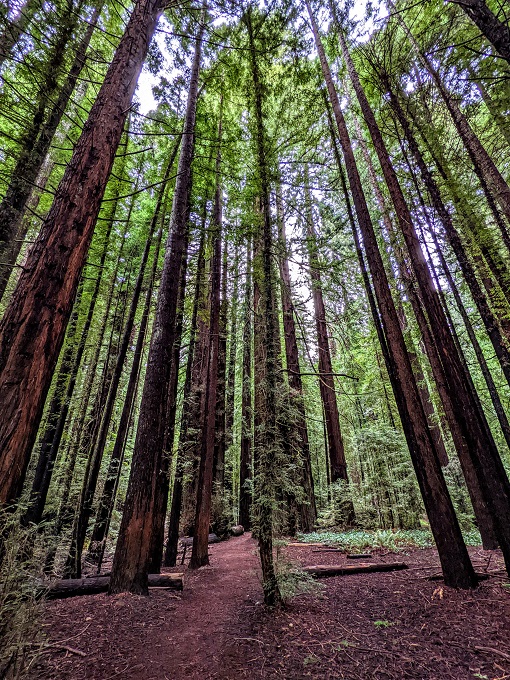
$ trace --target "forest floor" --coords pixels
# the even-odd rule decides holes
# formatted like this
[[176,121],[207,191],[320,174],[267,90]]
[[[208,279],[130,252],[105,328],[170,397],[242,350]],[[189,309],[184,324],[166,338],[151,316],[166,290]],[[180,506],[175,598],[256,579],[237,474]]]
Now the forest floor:
[[[303,678],[359,680],[413,679],[426,680],[510,679],[510,592],[500,553],[469,549],[477,572],[493,572],[475,591],[456,591],[428,578],[441,572],[435,549],[406,551],[398,554],[376,551],[371,562],[405,561],[410,569],[403,571],[343,576],[324,579],[319,592],[301,595],[276,612],[267,611],[263,605],[255,542],[247,535],[210,546],[211,565],[196,572],[186,571],[182,594],[153,589],[149,598],[130,595],[113,596],[101,595],[79,597],[46,603],[44,628],[49,646],[32,670],[32,678],[67,680],[150,680],[276,678],[296,680]],[[344,553],[318,552],[318,546],[285,547],[285,557],[299,565],[338,564],[347,561]]]

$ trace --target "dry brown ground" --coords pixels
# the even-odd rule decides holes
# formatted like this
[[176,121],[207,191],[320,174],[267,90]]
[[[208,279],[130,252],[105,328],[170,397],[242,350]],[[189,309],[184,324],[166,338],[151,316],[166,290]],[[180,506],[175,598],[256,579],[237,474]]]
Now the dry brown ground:
[[[280,611],[269,612],[262,606],[255,542],[247,535],[210,546],[211,567],[186,574],[183,594],[152,590],[151,597],[94,595],[47,603],[45,632],[53,645],[33,671],[33,678],[67,680],[108,680],[112,679],[151,680],[271,678],[299,679],[303,678],[361,680],[405,679],[428,680],[510,679],[510,589],[503,587],[509,578],[497,573],[473,591],[465,592],[445,588],[440,581],[427,580],[439,570],[436,550],[416,550],[407,555],[375,554],[374,561],[406,560],[409,571],[336,577],[323,580],[324,589],[320,596],[302,595]],[[346,558],[341,554],[316,552],[317,547],[286,548],[287,556],[303,565],[342,563]],[[500,555],[475,549],[470,551],[478,571],[500,572],[503,563]]]

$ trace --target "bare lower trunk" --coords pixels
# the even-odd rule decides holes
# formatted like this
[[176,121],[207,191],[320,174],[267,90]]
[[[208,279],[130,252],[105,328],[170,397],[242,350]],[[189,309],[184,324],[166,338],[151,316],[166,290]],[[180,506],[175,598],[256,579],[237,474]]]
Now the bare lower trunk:
[[244,316],[243,342],[242,381],[241,447],[240,453],[239,492],[239,523],[248,531],[251,527],[251,503],[252,457],[253,419],[252,392],[252,317],[253,313],[252,266],[251,244],[248,244],[246,259],[246,278],[244,298],[245,303]]
[[189,568],[198,568],[209,564],[208,551],[208,542],[211,508],[214,454],[215,445],[216,403],[218,384],[220,340],[221,282],[222,258],[221,259],[222,217],[221,149],[222,131],[222,105],[221,103],[218,137],[218,151],[216,161],[216,187],[211,225],[212,231],[212,251],[210,283],[209,332],[207,355],[207,373],[205,389],[204,420],[201,436],[201,451],[198,480],[196,509],[194,527],[194,540]]
[[219,329],[218,372],[216,407],[215,443],[213,476],[217,487],[217,493],[223,493],[225,479],[226,422],[226,364],[227,342],[227,323],[228,309],[227,286],[228,243],[225,238],[223,250],[223,261],[221,279],[221,297]]
[[291,405],[296,409],[295,423],[295,436],[291,446],[301,471],[301,481],[306,501],[300,505],[299,510],[301,530],[305,532],[312,531],[317,514],[311,463],[311,458],[300,365],[293,306],[290,275],[288,259],[282,199],[280,194],[281,190],[279,186],[276,193],[280,254],[279,260],[281,281],[281,294],[287,371]]
[[191,182],[191,165],[194,153],[194,136],[202,39],[206,21],[202,18],[197,37],[188,95],[188,100],[172,208],[171,222],[158,298],[140,410],[138,426],[124,511],[115,554],[109,591],[111,594],[127,591],[147,595],[147,580],[153,522],[156,479],[161,466],[165,437],[169,383],[172,365],[180,276],[187,237],[187,220]]
[[177,557],[180,519],[181,515],[183,492],[183,480],[185,464],[185,449],[187,442],[190,419],[191,399],[193,395],[192,388],[194,359],[196,344],[197,326],[204,261],[205,229],[202,230],[197,261],[197,267],[192,316],[190,326],[190,338],[183,395],[183,404],[177,454],[176,470],[172,492],[171,505],[168,523],[168,532],[164,560],[164,566],[175,566]]

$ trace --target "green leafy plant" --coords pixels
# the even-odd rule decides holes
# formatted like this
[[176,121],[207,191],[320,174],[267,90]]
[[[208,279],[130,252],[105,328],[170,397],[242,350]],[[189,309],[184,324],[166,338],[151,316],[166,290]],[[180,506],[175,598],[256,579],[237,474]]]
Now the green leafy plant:
[[313,654],[309,654],[303,661],[303,665],[306,666],[315,664],[320,663],[320,659],[315,655]]
[[0,534],[3,539],[3,552],[0,563],[0,677],[6,680],[20,680],[25,677],[30,667],[36,659],[42,641],[40,621],[43,609],[43,601],[40,596],[40,588],[39,581],[36,577],[40,556],[34,548],[40,539],[34,526],[27,529],[19,527],[19,516],[3,512],[0,516]]
[[318,596],[323,592],[324,586],[307,573],[302,570],[299,565],[287,560],[278,554],[275,562],[275,566],[279,589],[284,603],[288,602],[299,595],[308,594]]
[[[349,552],[359,552],[369,549],[384,549],[398,552],[413,548],[423,549],[435,546],[432,535],[429,529],[416,529],[414,530],[378,530],[374,531],[358,530],[343,532],[320,531],[307,534],[298,534],[298,540],[307,543],[314,543],[321,542],[334,545]],[[472,530],[463,534],[467,545],[472,546],[480,545],[481,541],[478,531]]]

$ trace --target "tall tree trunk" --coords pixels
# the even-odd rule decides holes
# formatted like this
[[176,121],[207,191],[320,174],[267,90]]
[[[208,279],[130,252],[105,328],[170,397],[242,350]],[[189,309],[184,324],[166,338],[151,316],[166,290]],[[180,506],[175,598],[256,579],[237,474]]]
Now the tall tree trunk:
[[[61,422],[62,412],[69,392],[68,385],[70,380],[79,369],[75,362],[75,339],[80,308],[84,285],[83,279],[78,289],[72,316],[67,329],[66,342],[59,370],[56,379],[40,444],[38,457],[26,512],[21,516],[21,524],[26,526],[31,522],[37,524],[41,521],[55,461],[58,451],[58,446],[53,446],[54,439],[57,432],[65,428]],[[78,347],[82,346],[83,334]]]
[[251,239],[247,246],[246,261],[246,276],[244,298],[243,342],[242,383],[241,443],[240,450],[239,487],[239,523],[248,531],[251,527],[251,509],[252,495],[251,491],[252,473],[253,406],[252,401],[252,344],[253,326],[252,322],[253,308],[252,269]]
[[[82,489],[76,512],[72,540],[65,574],[69,578],[81,578],[81,558],[89,521],[92,514],[92,506],[103,456],[110,427],[110,423],[132,335],[147,264],[155,231],[159,222],[163,198],[173,159],[171,158],[164,175],[164,182],[160,188],[157,202],[150,226],[147,240],[141,260],[139,271],[132,295],[129,310],[123,331],[107,396],[102,410],[99,428],[90,453],[88,468],[83,481]],[[161,229],[156,243],[154,258],[156,262],[161,238]],[[175,146],[175,155],[178,150]]]
[[[342,193],[347,210],[349,222],[353,236],[356,252],[369,305],[370,310],[389,377],[391,378],[392,361],[388,344],[386,340],[385,333],[375,297],[372,283],[370,279],[362,249],[354,216],[353,208],[347,185],[347,180],[338,147],[330,106],[327,93],[322,91],[324,97],[330,135],[334,154],[340,178]],[[393,416],[388,404],[388,411],[390,416],[390,420],[394,427]],[[437,452],[440,459],[441,453]]]
[[159,252],[159,241],[155,252],[151,275],[145,298],[144,306],[137,337],[125,398],[112,452],[90,542],[90,546],[87,559],[93,562],[97,562],[97,571],[100,572],[104,551],[122,468],[122,463],[140,375],[140,369],[150,312]]
[[219,356],[220,342],[219,338],[220,324],[221,289],[221,276],[222,198],[221,167],[222,107],[220,104],[220,116],[218,136],[218,150],[216,162],[216,185],[212,221],[212,248],[208,346],[207,357],[207,372],[204,410],[205,416],[201,436],[201,453],[199,469],[193,545],[189,567],[195,569],[209,564],[208,551],[208,542],[211,508],[215,438],[216,402],[218,383]]
[[0,324],[0,451],[0,504],[14,501],[20,493],[53,372],[58,358],[79,280],[93,233],[102,198],[137,82],[150,42],[164,4],[164,0],[138,0],[59,187],[38,239],[30,251],[26,267],[21,276],[11,302]]
[[[435,442],[441,464],[444,466],[448,464],[448,456],[445,446],[440,426],[436,423],[436,415],[433,403],[416,353],[410,352],[411,359],[424,411],[427,417],[430,429]],[[358,118],[354,115],[354,122],[357,134],[357,140],[361,147],[362,153],[368,168],[370,180],[379,209],[382,215],[386,231],[390,240],[395,238],[393,226],[386,201],[379,185],[367,145],[362,133]],[[402,280],[406,282],[406,287],[409,291],[408,296],[416,313],[422,318],[420,304],[414,293],[413,282],[408,280],[407,271],[403,259],[396,257],[400,270]],[[403,306],[397,303],[397,312],[402,321],[401,326],[404,332],[408,324]]]
[[[233,445],[233,435],[235,408],[235,394],[237,363],[237,345],[238,310],[239,274],[239,249],[236,243],[234,256],[233,275],[233,286],[231,308],[230,312],[229,355],[225,403],[225,449],[228,450]],[[233,479],[229,479],[229,488],[232,488]]]
[[307,7],[323,73],[327,86],[344,155],[347,173],[360,228],[362,233],[387,344],[390,363],[389,372],[404,431],[433,534],[436,542],[446,584],[454,587],[469,588],[475,585],[476,579],[441,469],[438,456],[422,406],[385,272],[356,164],[349,134],[313,14],[307,0]]
[[[167,414],[167,430],[165,434],[165,439],[161,464],[156,482],[152,531],[149,564],[148,570],[150,574],[160,573],[163,558],[165,521],[167,511],[170,480],[170,465],[172,456],[175,433],[175,424],[177,405],[180,356],[183,327],[187,269],[188,247],[189,240],[187,236],[185,246],[185,252],[181,268],[176,319],[176,328],[173,352],[172,367],[169,382]],[[189,209],[187,219],[189,221]]]
[[453,223],[452,217],[444,204],[440,190],[424,158],[399,99],[389,84],[389,80],[385,80],[385,84],[390,96],[390,102],[402,128],[406,140],[420,172],[421,177],[426,187],[434,208],[439,217],[444,228],[446,237],[459,263],[463,275],[492,344],[508,384],[510,385],[510,352],[501,327],[498,320],[493,312],[470,261],[461,239]]
[[[441,291],[440,281],[434,261],[434,254],[438,259],[442,270],[451,291],[467,332],[470,341],[472,345],[483,376],[506,443],[510,450],[510,424],[488,365],[472,324],[443,252],[436,233],[429,217],[427,208],[416,174],[404,149],[404,154],[422,210],[427,222],[428,232],[434,243],[435,253],[431,254],[423,229],[421,230],[422,240],[425,244],[427,252],[429,264],[432,270],[437,289]],[[443,292],[443,306],[447,307]],[[449,318],[451,327],[453,325]]]
[[[118,254],[113,276],[106,297],[106,306],[100,320],[98,336],[95,343],[95,350],[92,357],[88,363],[88,368],[81,391],[80,401],[69,438],[69,442],[64,460],[65,470],[62,477],[57,484],[60,494],[60,507],[51,533],[56,537],[60,536],[65,528],[73,522],[75,514],[75,504],[76,498],[71,497],[71,490],[76,464],[79,458],[86,456],[94,436],[102,394],[101,384],[103,380],[97,377],[101,375],[100,362],[100,357],[110,316],[115,298],[115,284],[118,279],[119,269],[124,248],[125,238],[124,234]],[[46,560],[45,571],[51,571],[56,553],[56,547],[49,552]],[[96,388],[96,396],[91,407],[91,401],[94,388]],[[125,270],[121,279],[125,279]],[[112,326],[116,317],[114,313]],[[119,291],[117,298],[121,295]]]
[[[7,245],[4,250],[0,250],[0,257],[5,260],[5,253],[15,236],[26,209],[32,189],[49,150],[56,131],[64,114],[86,60],[86,53],[103,6],[105,2],[97,1],[87,29],[76,50],[75,57],[65,81],[61,87],[56,100],[45,121],[44,118],[47,105],[58,85],[56,77],[59,65],[49,64],[48,79],[41,91],[39,109],[34,116],[29,129],[25,131],[22,151],[15,166],[9,185],[0,205],[0,231]],[[64,36],[65,38],[60,59],[63,59],[65,48],[70,36]]]
[[189,197],[191,186],[191,165],[194,154],[194,136],[202,40],[205,26],[205,16],[203,16],[198,31],[189,87],[188,98],[170,225],[170,231],[166,247],[165,258],[159,292],[140,410],[138,426],[124,511],[115,553],[109,590],[111,594],[128,591],[140,594],[148,594],[147,580],[153,522],[156,480],[160,469],[165,437],[169,383],[176,331],[176,321],[180,276],[187,238]]
[[[57,377],[56,389],[49,407],[48,420],[41,441],[41,446],[35,475],[32,486],[28,508],[24,518],[25,522],[40,523],[53,473],[54,465],[58,454],[79,372],[103,279],[104,267],[109,251],[110,239],[118,206],[120,191],[120,183],[116,182],[112,198],[111,206],[108,212],[106,232],[104,236],[96,280],[91,296],[86,318],[82,329],[79,343],[75,351],[71,345],[65,350],[61,368]],[[116,269],[119,265],[125,242],[123,237],[118,255]],[[133,203],[131,203],[128,218],[129,223]],[[109,299],[113,290],[111,289]]]
[[10,246],[3,254],[0,269],[0,301],[3,300],[12,272],[16,267],[16,263],[24,242],[32,223],[32,216],[36,215],[36,211],[49,180],[50,176],[55,164],[48,157],[35,181],[36,187],[32,187],[31,195],[27,201],[26,208],[26,212],[12,241]]
[[[31,190],[44,159],[44,155],[40,156],[38,148],[41,142],[38,138],[45,125],[44,121],[49,103],[58,91],[58,79],[65,62],[65,54],[74,30],[78,23],[78,15],[84,0],[80,1],[75,9],[72,2],[66,3],[49,56],[43,68],[42,76],[32,117],[28,126],[24,129],[20,143],[20,152],[5,195],[0,204],[0,255],[2,259],[11,246]],[[36,165],[32,168],[32,160]]]
[[498,540],[503,552],[507,566],[510,572],[510,484],[484,414],[472,392],[469,377],[460,357],[444,312],[421,249],[412,218],[379,128],[347,49],[344,37],[340,32],[339,39],[350,76],[376,151],[394,207],[399,226],[405,242],[416,279],[421,299],[427,314],[431,332],[440,356],[449,395],[455,417],[460,429],[460,435],[465,442],[470,465],[475,469],[483,500],[492,517]]
[[449,0],[455,4],[458,4],[467,15],[476,25],[481,32],[501,56],[510,64],[510,27],[508,23],[500,20],[487,5],[485,0]]
[[295,431],[296,435],[291,445],[301,470],[301,478],[305,499],[304,503],[300,504],[299,510],[301,530],[305,532],[311,532],[317,516],[309,441],[298,347],[295,324],[290,275],[287,250],[284,216],[280,185],[276,191],[276,199],[280,253],[279,262],[281,281],[281,294],[286,360],[290,393],[290,403],[296,411],[295,422]]
[[[338,408],[329,341],[325,307],[322,293],[321,274],[319,269],[317,239],[313,224],[314,224],[312,201],[309,188],[309,182],[307,170],[305,170],[305,196],[306,208],[307,240],[315,317],[319,358],[318,363],[319,385],[324,408],[328,444],[331,481],[343,480],[348,481],[347,469],[343,441],[341,433]],[[345,520],[349,525],[354,519],[354,512],[352,508]]]
[[203,273],[205,262],[204,258],[205,238],[205,223],[201,232],[199,248],[197,259],[197,267],[193,305],[190,327],[190,337],[186,369],[186,374],[183,392],[183,403],[174,482],[172,491],[171,506],[169,515],[167,540],[164,559],[164,566],[175,566],[177,557],[180,519],[181,515],[183,492],[183,482],[186,452],[185,450],[188,438],[188,432],[192,407],[191,402],[193,398],[193,372],[195,356],[195,350],[197,346],[197,319],[199,312]]
[[281,598],[274,566],[273,553],[274,457],[277,446],[276,399],[278,386],[277,365],[277,319],[274,295],[272,219],[270,209],[270,190],[266,132],[262,107],[263,97],[263,84],[258,62],[253,23],[253,11],[251,7],[243,13],[242,20],[246,26],[248,35],[251,78],[253,86],[253,101],[255,128],[254,140],[256,151],[262,223],[259,228],[258,238],[260,249],[258,266],[254,268],[254,280],[258,283],[260,291],[259,309],[254,312],[259,318],[259,323],[254,324],[255,335],[260,332],[257,344],[262,350],[261,360],[256,363],[255,410],[260,426],[255,428],[256,478],[256,498],[258,521],[258,543],[261,562],[265,605],[272,606],[279,604]]
[[[415,50],[420,61],[431,77],[439,92],[449,112],[471,160],[476,173],[489,186],[507,219],[510,221],[510,188],[494,162],[472,129],[466,117],[462,112],[459,105],[442,81],[441,77],[428,58],[419,47],[417,42],[400,13],[395,12],[396,18]],[[396,9],[392,0],[388,0],[389,6],[392,10]],[[503,239],[508,242],[508,234],[502,233]]]
[[203,198],[201,226],[201,232],[206,240],[201,245],[197,274],[200,274],[200,279],[197,278],[197,312],[192,365],[190,392],[183,413],[183,424],[181,428],[179,449],[183,451],[183,461],[188,468],[188,480],[183,490],[182,513],[185,517],[186,524],[183,528],[187,533],[192,533],[195,512],[198,480],[198,471],[201,453],[201,435],[204,426],[208,357],[210,290],[211,234],[207,227],[209,197],[207,191]]
[[219,322],[218,376],[217,383],[216,414],[215,437],[214,464],[213,478],[218,486],[218,490],[221,494],[224,488],[225,476],[226,425],[226,368],[228,301],[227,292],[228,250],[228,242],[225,237],[223,249],[223,260],[221,278],[221,298]]
[[[492,520],[483,500],[476,474],[468,453],[460,424],[457,419],[448,387],[448,383],[434,336],[429,327],[422,303],[415,289],[415,282],[412,273],[408,268],[393,225],[384,204],[384,199],[377,185],[374,172],[373,179],[386,216],[385,225],[394,247],[394,252],[400,274],[422,336],[422,340],[432,371],[444,410],[453,441],[459,456],[485,549],[497,549],[497,541]],[[415,352],[410,353],[411,359],[421,397],[423,408],[430,424],[434,414],[428,391],[424,386],[424,376]],[[358,124],[359,140],[368,155],[367,149]],[[402,307],[398,314],[402,317],[402,328],[406,327],[405,315]],[[437,432],[431,427],[438,451],[445,448],[437,446]],[[462,362],[464,360],[459,345],[457,349]]]

